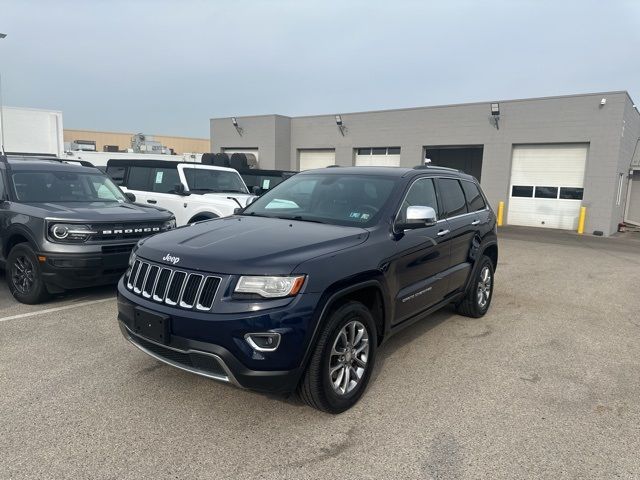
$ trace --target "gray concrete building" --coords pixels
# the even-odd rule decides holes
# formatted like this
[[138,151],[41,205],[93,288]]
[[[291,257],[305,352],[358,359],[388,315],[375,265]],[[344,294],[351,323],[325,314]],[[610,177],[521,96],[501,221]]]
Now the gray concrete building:
[[342,166],[365,165],[416,166],[426,161],[466,171],[479,179],[494,209],[501,200],[505,203],[504,224],[523,225],[576,230],[581,205],[587,208],[585,232],[601,231],[606,235],[615,232],[625,216],[640,223],[640,152],[637,146],[640,135],[640,116],[627,92],[619,91],[576,95],[364,112],[294,117],[270,115],[210,119],[212,152],[243,152],[255,154],[261,168],[302,170],[336,164]]

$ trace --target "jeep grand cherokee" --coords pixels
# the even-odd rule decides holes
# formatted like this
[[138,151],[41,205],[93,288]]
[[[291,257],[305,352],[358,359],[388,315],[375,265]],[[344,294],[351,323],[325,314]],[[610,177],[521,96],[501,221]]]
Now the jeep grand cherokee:
[[157,359],[184,370],[251,389],[270,392],[296,392],[312,407],[334,413],[345,411],[361,397],[370,378],[378,347],[397,331],[450,303],[463,315],[482,317],[490,306],[498,257],[495,216],[475,179],[452,169],[420,167],[414,168],[356,167],[306,171],[287,180],[232,217],[217,219],[182,228],[140,241],[130,260],[130,268],[119,284],[119,322],[123,335],[139,349]]

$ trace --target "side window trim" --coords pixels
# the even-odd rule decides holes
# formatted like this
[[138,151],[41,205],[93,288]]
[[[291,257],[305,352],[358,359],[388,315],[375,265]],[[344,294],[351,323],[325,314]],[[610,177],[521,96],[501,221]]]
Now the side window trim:
[[447,220],[456,218],[461,217],[472,214],[477,212],[469,212],[468,203],[467,205],[466,196],[464,190],[461,183],[462,180],[459,178],[451,176],[440,176],[437,183],[439,191],[441,187],[440,180],[444,179],[449,180],[454,180],[458,182],[459,187],[462,192],[463,197],[465,200],[465,209],[468,210],[464,213],[456,215],[449,215],[449,212],[444,209],[444,199],[442,202],[444,211],[443,216]]
[[[448,219],[447,220],[465,216],[467,215],[476,214],[480,212],[489,210],[489,203],[481,188],[479,189],[483,198],[485,202],[485,209],[472,212],[468,212],[466,213],[453,216],[448,216],[444,219]],[[450,176],[442,176],[437,179],[443,178],[441,179],[452,179],[460,181],[466,181],[464,180]],[[439,190],[439,182],[437,182],[438,186],[438,192]],[[440,196],[438,196],[438,200],[440,203]],[[464,194],[464,188],[463,190],[463,196]],[[443,216],[447,213],[445,212]],[[466,201],[466,195],[465,198]],[[461,187],[462,189],[462,184]]]
[[439,195],[438,188],[435,176],[421,176],[414,179],[408,186],[405,190],[402,196],[401,201],[397,209],[396,213],[394,217],[394,225],[397,221],[398,217],[402,211],[403,205],[411,189],[417,181],[426,180],[431,180],[434,188],[434,192],[436,197],[436,204],[437,221],[439,222],[444,221],[440,206],[442,202]]
[[[488,209],[488,204],[480,187],[477,183],[470,180],[460,179],[461,184],[463,192],[467,205],[468,213],[475,213],[484,211]],[[471,205],[470,200],[467,196],[467,192],[464,187],[464,182],[468,183],[474,186],[477,190],[480,197],[483,200],[484,206],[482,209],[471,210]]]

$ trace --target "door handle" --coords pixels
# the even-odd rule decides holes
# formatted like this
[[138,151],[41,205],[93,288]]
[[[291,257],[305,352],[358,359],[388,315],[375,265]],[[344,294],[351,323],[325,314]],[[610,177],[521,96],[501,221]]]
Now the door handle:
[[470,224],[474,226],[479,224],[481,222],[479,221],[481,220],[477,219],[475,220]]
[[155,200],[150,200],[152,199],[148,200],[147,199],[147,203],[151,204],[155,204],[158,202]]
[[442,230],[437,233],[437,236],[443,236],[448,234],[449,232],[450,234],[450,230],[446,229],[448,230]]

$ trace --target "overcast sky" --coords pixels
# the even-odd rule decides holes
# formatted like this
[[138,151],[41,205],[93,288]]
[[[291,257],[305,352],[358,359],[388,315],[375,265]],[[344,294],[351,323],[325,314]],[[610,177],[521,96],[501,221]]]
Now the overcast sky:
[[110,1],[0,0],[0,31],[9,35],[0,42],[0,67],[5,105],[63,110],[64,126],[70,128],[208,137],[210,117],[277,113],[285,115],[332,113],[627,89],[640,103],[640,1],[517,1],[302,0]]

